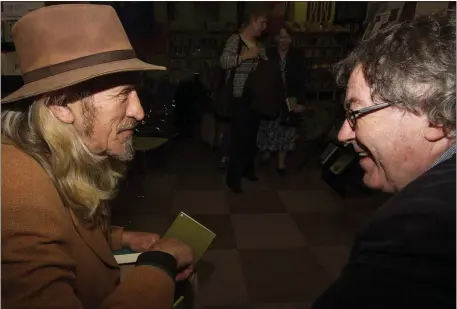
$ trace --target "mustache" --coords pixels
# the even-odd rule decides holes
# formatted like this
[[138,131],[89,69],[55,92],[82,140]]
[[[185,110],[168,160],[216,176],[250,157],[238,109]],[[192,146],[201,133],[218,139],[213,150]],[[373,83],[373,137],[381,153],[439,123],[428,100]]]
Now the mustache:
[[119,133],[126,130],[132,130],[136,128],[139,124],[139,122],[135,120],[129,120],[119,125],[118,129],[118,133]]

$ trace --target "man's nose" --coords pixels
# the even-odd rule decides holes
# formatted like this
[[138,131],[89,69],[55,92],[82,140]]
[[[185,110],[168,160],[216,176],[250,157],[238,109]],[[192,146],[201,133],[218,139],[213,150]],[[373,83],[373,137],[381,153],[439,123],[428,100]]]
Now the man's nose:
[[135,92],[137,91],[133,91],[130,95],[132,97],[128,98],[130,99],[129,104],[127,111],[126,116],[133,118],[139,121],[143,120],[144,116],[144,111],[143,109],[137,93]]
[[346,119],[343,124],[338,134],[338,140],[341,142],[345,143],[350,142],[350,141],[355,139],[355,132],[351,127],[349,124],[348,120]]

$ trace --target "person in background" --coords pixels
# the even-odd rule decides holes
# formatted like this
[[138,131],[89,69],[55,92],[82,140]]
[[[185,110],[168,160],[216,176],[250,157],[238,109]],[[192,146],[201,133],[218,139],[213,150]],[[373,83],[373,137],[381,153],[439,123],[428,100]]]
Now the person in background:
[[313,305],[312,309],[347,308],[434,308],[447,309],[456,308],[456,112],[456,34],[455,15],[438,14],[431,16],[424,16],[383,29],[364,41],[341,62],[336,67],[337,82],[347,85],[345,108],[347,112],[346,119],[338,135],[339,140],[352,145],[360,157],[360,164],[364,171],[363,181],[370,188],[396,194],[377,211],[365,229],[356,239],[348,262],[339,277]]
[[[286,91],[286,98],[288,98],[291,110],[296,113],[302,112],[304,109],[303,103],[304,99],[305,74],[304,59],[302,52],[292,46],[293,36],[293,30],[286,25],[281,27],[279,32],[276,37],[277,46],[272,48],[267,51],[268,58],[273,61],[277,61],[280,67]],[[284,123],[284,114],[277,119],[272,121],[260,119],[260,126],[257,141],[258,150],[263,153],[261,161],[264,165],[269,160],[271,152],[278,152],[277,170],[283,176],[286,171],[286,158],[287,152],[291,151],[295,148],[296,134],[296,130],[295,126]]]
[[[176,281],[184,280],[191,274],[193,258],[191,249],[177,240],[160,238],[157,234],[127,231],[110,225],[109,201],[115,196],[117,184],[123,173],[123,163],[133,159],[134,151],[132,138],[133,130],[145,116],[135,88],[136,72],[165,69],[141,61],[137,58],[119,19],[112,6],[79,4],[47,6],[27,14],[14,25],[12,33],[25,85],[2,100],[1,122],[2,144],[2,193],[1,222],[2,308],[50,308],[85,309],[107,308],[168,309],[173,307]],[[140,253],[135,266],[121,284],[119,267],[112,252],[123,248]]]
[[229,144],[229,162],[227,168],[226,184],[235,193],[242,193],[241,180],[243,177],[252,181],[258,181],[255,171],[255,166],[256,142],[260,116],[249,108],[250,104],[249,94],[244,92],[244,85],[250,73],[257,68],[258,58],[267,59],[264,47],[256,40],[266,28],[267,17],[265,11],[254,11],[249,17],[239,34],[232,35],[227,41],[220,59],[221,68],[227,71],[226,78],[228,78],[230,73],[230,69],[235,68],[233,93],[234,99],[232,103],[232,120],[230,125]]

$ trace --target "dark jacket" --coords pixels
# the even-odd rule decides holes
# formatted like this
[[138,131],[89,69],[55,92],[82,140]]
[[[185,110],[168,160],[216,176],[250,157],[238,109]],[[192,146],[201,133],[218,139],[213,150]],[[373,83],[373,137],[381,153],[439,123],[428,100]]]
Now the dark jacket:
[[456,159],[455,154],[452,158],[437,165],[414,181],[381,207],[363,233],[357,238],[348,262],[337,281],[313,304],[313,309],[356,308],[371,309],[384,308],[428,308],[456,308]]
[[268,60],[261,60],[258,64],[256,69],[250,74],[246,81],[243,96],[245,98],[250,102],[250,108],[265,118],[273,120],[277,119],[281,113],[281,109],[285,108],[285,92],[284,85],[281,79],[281,73],[277,62]]
[[[305,94],[305,66],[303,52],[295,47],[291,47],[288,52],[286,56],[286,68],[285,72],[286,86],[286,91],[287,97],[297,97],[298,103],[300,104],[304,104]],[[279,63],[280,57],[276,46],[267,50],[267,55],[268,59]]]

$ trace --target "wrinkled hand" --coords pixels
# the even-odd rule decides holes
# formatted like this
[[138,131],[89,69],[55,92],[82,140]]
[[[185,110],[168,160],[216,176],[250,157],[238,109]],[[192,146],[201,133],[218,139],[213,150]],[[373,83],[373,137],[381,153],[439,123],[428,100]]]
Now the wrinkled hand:
[[138,232],[128,231],[124,231],[122,235],[122,243],[123,247],[129,248],[131,250],[135,252],[144,252],[149,250],[153,245],[159,241],[160,237],[159,235],[154,233]]
[[194,267],[195,266],[191,265],[184,269],[180,269],[178,274],[177,275],[175,280],[178,281],[183,281],[187,279],[191,276],[194,271]]
[[176,259],[177,263],[177,267],[179,272],[176,278],[177,281],[182,281],[188,278],[192,274],[194,270],[193,259],[193,254],[191,248],[178,240],[165,238],[160,240],[150,248],[150,251],[161,251],[167,253],[171,255]]

